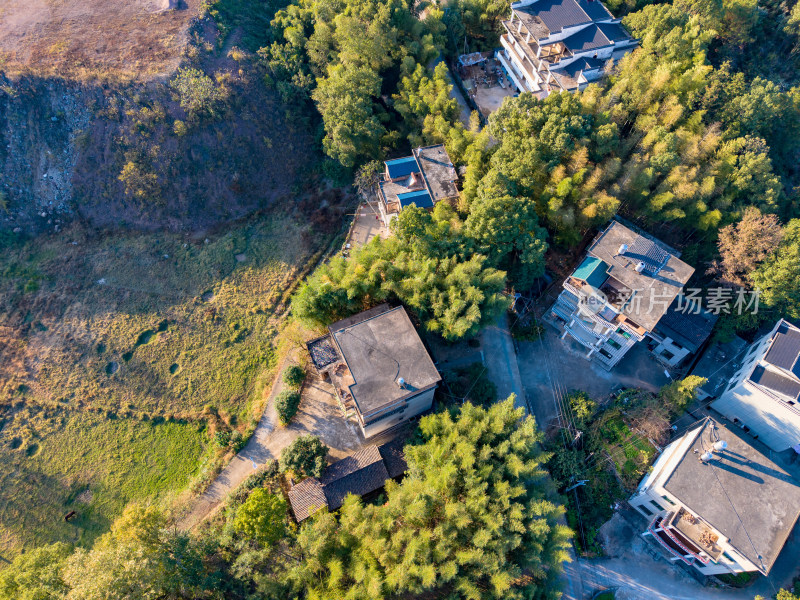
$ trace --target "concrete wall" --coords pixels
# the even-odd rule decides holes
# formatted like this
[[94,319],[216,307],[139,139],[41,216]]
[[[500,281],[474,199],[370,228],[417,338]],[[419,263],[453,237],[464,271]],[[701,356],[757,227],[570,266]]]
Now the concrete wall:
[[722,394],[723,396],[711,403],[711,407],[733,422],[738,419],[737,425],[749,427],[751,435],[757,435],[759,440],[774,450],[780,452],[800,443],[800,413],[781,400],[767,396],[764,392],[747,381]]
[[[711,561],[707,564],[695,560],[692,566],[704,575],[712,575],[759,571],[756,566],[727,542],[727,538],[718,531],[714,530],[723,542],[718,543],[725,553],[718,558],[717,562]],[[639,492],[629,500],[630,505],[647,518],[650,523],[657,514],[678,510],[682,506],[691,512],[688,508],[683,505],[679,500],[671,496],[662,488],[658,487]],[[681,561],[679,557],[674,556],[669,559],[673,562]],[[646,531],[641,534],[647,536],[652,535]],[[653,540],[657,544],[661,544],[657,540]]]
[[434,387],[415,396],[406,401],[399,402],[387,408],[385,412],[389,413],[401,407],[403,411],[391,414],[387,417],[370,424],[362,428],[365,438],[369,438],[401,423],[431,408],[434,394],[436,388]]

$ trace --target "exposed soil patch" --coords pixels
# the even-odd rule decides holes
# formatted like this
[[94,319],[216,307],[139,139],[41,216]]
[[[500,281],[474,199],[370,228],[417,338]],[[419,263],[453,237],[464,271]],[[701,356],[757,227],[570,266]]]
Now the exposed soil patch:
[[235,257],[236,261],[240,263],[245,262],[247,257],[246,256],[244,253],[239,253],[235,255]]
[[93,498],[93,494],[91,490],[87,488],[76,497],[75,499],[75,503],[90,504]]
[[[4,0],[0,9],[0,55],[6,60],[5,71],[15,73],[23,70],[46,74],[101,74],[133,77],[150,76],[172,70],[180,58],[180,52],[187,41],[187,32],[191,19],[198,14],[199,0],[117,0]],[[183,8],[183,10],[163,10],[170,8]]]

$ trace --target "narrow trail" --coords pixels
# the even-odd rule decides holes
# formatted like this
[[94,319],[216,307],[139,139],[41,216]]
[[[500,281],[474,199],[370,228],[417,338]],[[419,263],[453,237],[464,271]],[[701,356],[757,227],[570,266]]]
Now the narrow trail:
[[203,493],[192,500],[193,508],[176,524],[179,530],[189,530],[212,514],[222,503],[226,496],[259,467],[263,465],[269,460],[278,457],[281,451],[296,436],[290,435],[280,435],[283,431],[275,431],[278,420],[277,412],[274,407],[274,399],[284,389],[285,384],[280,376],[289,362],[296,361],[296,349],[285,354],[278,367],[276,378],[269,395],[265,408],[253,434],[246,445],[219,474]]

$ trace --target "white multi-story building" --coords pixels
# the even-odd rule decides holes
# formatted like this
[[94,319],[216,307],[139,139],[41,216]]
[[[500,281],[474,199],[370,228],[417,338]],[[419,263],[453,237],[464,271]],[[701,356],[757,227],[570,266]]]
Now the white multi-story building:
[[649,237],[637,232],[615,220],[594,241],[587,250],[587,255],[578,267],[563,283],[563,290],[546,316],[562,331],[562,339],[568,335],[586,348],[586,357],[597,360],[604,368],[612,369],[633,345],[649,336],[655,344],[654,351],[663,356],[675,357],[683,351],[677,341],[664,334],[654,333],[655,327],[673,304],[694,271],[692,267],[680,260],[676,251]]
[[501,47],[495,54],[519,90],[532,92],[571,91],[584,88],[588,83],[601,77],[607,64],[617,60],[635,48],[638,42],[630,36],[621,24],[599,0],[525,0],[512,4],[512,18],[503,22],[506,32],[501,37]]
[[795,446],[800,452],[800,328],[780,319],[771,332],[752,345],[742,359],[736,359],[742,365],[729,381],[725,389],[711,405],[715,410],[774,450],[782,451]]
[[641,482],[629,503],[650,521],[642,536],[660,545],[672,562],[683,562],[705,575],[759,572],[766,575],[772,567],[800,515],[799,483],[785,467],[773,461],[736,432],[708,417],[703,423],[667,446]]

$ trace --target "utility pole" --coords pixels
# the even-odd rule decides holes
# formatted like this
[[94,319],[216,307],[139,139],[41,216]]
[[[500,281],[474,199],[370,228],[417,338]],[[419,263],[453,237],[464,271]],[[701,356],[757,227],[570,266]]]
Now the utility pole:
[[565,494],[570,491],[577,488],[578,487],[586,484],[590,480],[580,480],[579,482],[571,486],[564,491]]

